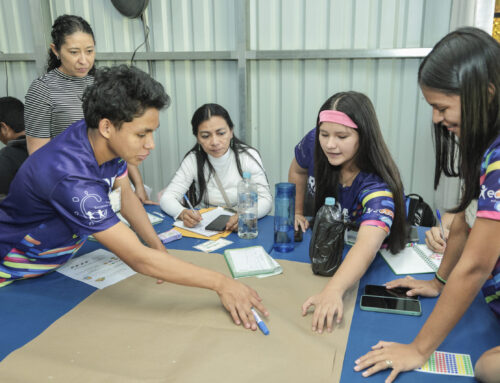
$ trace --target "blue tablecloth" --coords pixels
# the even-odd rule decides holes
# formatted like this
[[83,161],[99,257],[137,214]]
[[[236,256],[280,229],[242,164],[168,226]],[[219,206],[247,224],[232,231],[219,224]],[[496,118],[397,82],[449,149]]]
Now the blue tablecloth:
[[[0,289],[0,361],[10,353],[36,337],[55,321],[95,291],[93,287],[81,283],[55,272],[39,278],[19,281]],[[341,382],[383,382],[388,375],[387,371],[379,373],[367,380],[353,370],[355,360],[366,352],[380,340],[403,342],[410,342],[416,335],[432,310],[437,299],[421,298],[423,316],[414,317],[363,311],[359,309],[359,300],[365,284],[381,284],[396,277],[381,257],[377,256],[375,260],[361,280],[346,351]],[[470,354],[474,363],[485,350],[500,345],[500,325],[479,294],[465,315],[439,348],[444,351]],[[244,247],[260,244],[275,258],[309,263],[308,251],[310,236],[310,230],[305,233],[303,242],[296,244],[293,253],[278,253],[272,249],[273,239],[273,217],[265,217],[259,221],[259,237],[253,240],[242,240],[234,233],[226,238],[234,242],[226,248]],[[397,382],[445,382],[451,380],[449,376],[409,372],[400,376]],[[184,238],[167,244],[167,248],[189,250],[195,245],[205,241],[200,239]],[[170,229],[173,221],[169,216],[163,222],[155,226],[158,233]],[[98,243],[89,241],[81,250],[82,253],[91,251],[99,247]],[[148,211],[159,211],[158,207],[147,206]],[[433,275],[426,274],[417,278],[431,278]],[[471,378],[461,378],[463,382],[475,380]],[[334,332],[321,335],[323,336],[336,336]]]
[[[364,378],[360,373],[353,370],[356,359],[365,354],[380,340],[391,341],[402,343],[410,343],[417,334],[430,314],[438,298],[420,298],[423,315],[419,317],[364,311],[359,308],[359,301],[366,284],[381,284],[400,277],[395,274],[379,254],[360,281],[356,303],[351,325],[341,377],[341,382],[356,382],[375,383],[384,382],[389,374],[388,370],[379,373],[369,378]],[[474,364],[483,352],[500,344],[500,324],[485,302],[480,292],[470,307],[462,318],[438,349],[440,351],[469,354]],[[270,254],[276,259],[283,259],[309,263],[309,245],[311,232],[309,229],[304,235],[303,242],[296,244],[293,253],[279,253],[273,250]],[[396,382],[448,382],[453,377],[413,371],[399,375]],[[434,274],[421,274],[414,277],[420,279],[432,279]],[[419,228],[419,234],[423,243],[425,228]],[[475,382],[473,378],[462,377],[460,381],[465,382]],[[335,336],[335,330],[330,334],[326,333],[322,336]],[[351,247],[346,246],[344,257]],[[325,285],[329,281],[325,276]]]

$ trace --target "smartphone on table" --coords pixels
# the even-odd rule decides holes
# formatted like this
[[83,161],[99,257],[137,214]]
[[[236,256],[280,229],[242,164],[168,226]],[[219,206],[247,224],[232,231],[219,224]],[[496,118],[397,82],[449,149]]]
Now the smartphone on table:
[[220,215],[208,224],[205,228],[206,230],[215,231],[225,231],[225,227],[231,216],[229,215]]
[[401,298],[416,299],[416,296],[409,297],[405,294],[411,289],[409,288],[399,287],[388,289],[382,285],[372,285],[370,284],[365,286],[364,291],[364,295],[378,296],[383,297],[390,297]]
[[360,306],[361,310],[407,315],[418,316],[422,315],[420,301],[415,299],[387,297],[383,297],[367,295],[361,295]]

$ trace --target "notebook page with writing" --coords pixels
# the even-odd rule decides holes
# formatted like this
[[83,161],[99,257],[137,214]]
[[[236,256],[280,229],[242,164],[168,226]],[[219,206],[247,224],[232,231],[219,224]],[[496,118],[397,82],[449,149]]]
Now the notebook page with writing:
[[407,247],[397,254],[393,254],[386,249],[380,250],[380,253],[392,270],[397,275],[427,273],[431,273],[436,272],[441,262],[442,256],[443,255],[435,253],[428,249],[426,245],[414,245],[416,246]]

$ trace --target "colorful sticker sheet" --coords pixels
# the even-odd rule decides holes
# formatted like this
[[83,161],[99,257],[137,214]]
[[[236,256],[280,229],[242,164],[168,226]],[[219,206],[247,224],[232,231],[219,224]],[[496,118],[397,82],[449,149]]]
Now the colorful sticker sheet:
[[447,352],[435,351],[427,362],[420,368],[416,371],[424,372],[448,375],[474,377],[473,367],[470,355],[466,354],[451,353]]

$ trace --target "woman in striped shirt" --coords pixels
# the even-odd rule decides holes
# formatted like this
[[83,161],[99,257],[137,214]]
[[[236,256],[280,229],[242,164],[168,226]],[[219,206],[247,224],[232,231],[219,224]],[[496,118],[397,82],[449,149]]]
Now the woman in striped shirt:
[[[82,97],[85,88],[94,83],[95,61],[95,40],[93,32],[88,22],[79,16],[71,15],[62,15],[57,18],[53,24],[51,33],[52,41],[50,45],[47,72],[32,83],[26,95],[25,102],[25,121],[28,152],[31,154],[62,132],[73,123],[83,118]],[[149,202],[138,168],[134,166],[129,166],[129,175],[136,189],[136,193],[142,202]]]

